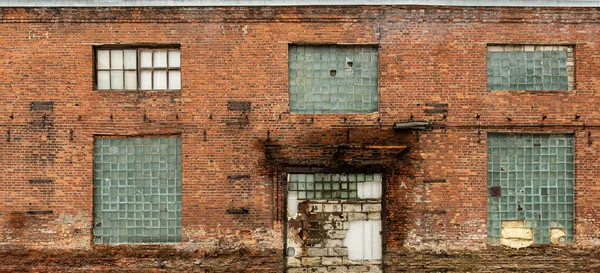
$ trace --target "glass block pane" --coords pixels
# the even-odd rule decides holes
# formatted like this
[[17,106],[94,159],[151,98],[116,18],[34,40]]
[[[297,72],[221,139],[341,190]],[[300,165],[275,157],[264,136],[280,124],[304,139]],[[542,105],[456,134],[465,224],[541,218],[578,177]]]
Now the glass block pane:
[[97,89],[102,90],[106,90],[110,89],[110,72],[108,71],[98,71],[97,76]]
[[[174,138],[139,139],[101,139],[95,139],[95,158],[99,158],[108,164],[95,165],[94,176],[94,242],[111,244],[162,243],[170,243],[181,242],[181,178],[176,174],[181,172],[181,164],[167,164],[160,156],[172,154],[181,157],[175,152],[180,149],[181,142]],[[139,179],[133,180],[119,178],[122,174],[131,174]],[[129,151],[143,151],[137,156],[129,156]],[[159,171],[160,166],[167,168],[163,171]]]
[[179,71],[170,71],[168,72],[169,78],[169,88],[167,89],[176,90],[177,90],[181,89],[181,72]]
[[171,68],[179,68],[180,66],[180,51],[178,50],[170,50],[168,53],[168,66]]
[[109,69],[110,67],[110,52],[107,50],[98,50],[97,53],[97,68],[100,69]]
[[154,71],[153,74],[153,79],[154,83],[153,88],[155,90],[160,90],[167,89],[167,76],[166,71]]
[[135,71],[125,71],[125,89],[129,90],[133,90],[137,89],[137,72]]
[[123,69],[123,50],[112,50],[110,51],[111,59],[111,63],[110,65],[111,69]]
[[[527,227],[534,227],[534,243],[544,244],[550,242],[550,228],[559,228],[567,234],[565,242],[572,242],[572,235],[573,200],[568,198],[573,191],[573,184],[568,182],[573,174],[573,136],[560,134],[505,134],[496,133],[488,135],[488,193],[494,192],[491,188],[501,186],[501,196],[488,195],[488,225],[495,234],[499,234],[502,220],[525,220]],[[497,242],[495,238],[488,236],[490,242]],[[499,177],[500,185],[497,183]]]
[[569,79],[573,79],[573,66],[574,56],[567,46],[554,47],[542,46],[526,46],[514,47],[511,45],[493,46],[488,47],[487,60],[487,76],[488,90],[567,90],[572,89]]
[[156,51],[154,52],[153,67],[158,68],[163,68],[167,67],[167,52],[165,51]]
[[137,51],[135,50],[124,50],[124,69],[136,69],[137,67]]
[[110,87],[111,85],[111,89],[123,89],[123,82],[124,78],[123,71],[121,70],[111,70],[110,72],[111,82]]
[[[310,199],[314,198],[321,199],[330,199],[369,198],[377,199],[381,197],[381,175],[349,174],[327,174],[318,173],[314,174],[290,174],[288,184],[288,191],[298,191],[298,199]],[[354,181],[347,182],[349,175]],[[360,177],[364,181],[357,182],[356,180]],[[367,176],[370,181],[365,181]]]
[[140,88],[143,90],[151,90],[152,88],[152,71],[144,70],[145,71],[141,71],[140,80]]
[[289,64],[290,110],[299,113],[369,113],[378,111],[378,53],[376,47],[368,46],[300,46],[295,45],[289,47]]
[[140,66],[143,68],[151,68],[152,66],[152,52],[150,51],[141,51],[140,54]]

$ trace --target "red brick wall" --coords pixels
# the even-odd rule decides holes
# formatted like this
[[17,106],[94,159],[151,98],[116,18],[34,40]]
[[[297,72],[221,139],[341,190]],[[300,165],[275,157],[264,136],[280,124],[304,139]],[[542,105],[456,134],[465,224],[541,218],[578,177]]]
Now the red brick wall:
[[[170,247],[175,251],[276,251],[266,268],[278,268],[283,247],[282,224],[283,197],[273,172],[284,166],[350,167],[386,167],[386,244],[392,260],[403,253],[417,250],[454,251],[490,249],[486,244],[487,221],[486,162],[486,132],[551,132],[574,133],[576,144],[575,248],[600,245],[600,197],[599,174],[600,112],[597,108],[600,50],[598,9],[412,7],[368,7],[160,8],[77,8],[0,9],[0,204],[0,244],[32,248],[90,249],[93,210],[93,141],[95,134],[133,135],[176,134],[182,137],[183,161],[183,243]],[[330,44],[334,43],[379,44],[379,82],[380,104],[378,113],[305,115],[288,113],[287,49],[290,43]],[[576,89],[566,92],[488,92],[486,86],[486,44],[566,44],[575,45]],[[93,91],[93,46],[106,44],[181,44],[182,91],[154,92]],[[409,145],[409,153],[383,156],[363,151],[337,154],[316,145],[333,145],[345,143]],[[434,121],[448,128],[414,133],[393,132],[392,123],[412,118]],[[228,126],[226,122],[246,117],[242,112],[227,110],[227,101],[250,101],[253,109],[247,113],[248,126]],[[448,103],[448,115],[424,113],[427,103]],[[54,101],[53,110],[30,111],[32,101]],[[248,207],[248,215],[234,215],[224,212],[231,207]],[[34,179],[50,179],[53,183],[31,184]],[[250,179],[227,179],[231,175],[250,175]],[[268,135],[277,148],[264,147]],[[446,183],[424,183],[433,179],[445,179]],[[53,211],[49,214],[30,214],[37,211]]]

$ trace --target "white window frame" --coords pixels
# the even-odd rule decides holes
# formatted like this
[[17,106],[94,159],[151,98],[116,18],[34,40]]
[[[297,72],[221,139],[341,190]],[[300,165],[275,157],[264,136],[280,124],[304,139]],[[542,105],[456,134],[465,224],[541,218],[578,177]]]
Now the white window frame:
[[[132,47],[102,46],[94,48],[94,90],[103,91],[164,91],[181,90],[181,54],[179,46],[170,46],[152,47],[146,46]],[[125,57],[126,52],[135,51],[135,60],[127,62]],[[121,57],[114,58],[115,61],[120,59],[120,63],[113,65],[113,54],[121,53]],[[150,65],[142,60],[148,60],[146,56],[150,52]],[[100,81],[100,78],[107,79],[108,83],[103,85]],[[129,82],[132,74],[135,74],[134,83]],[[116,84],[113,80],[121,76],[121,82],[117,81]],[[101,56],[107,56],[104,61],[100,61]],[[163,60],[161,64],[156,64],[157,60]],[[157,82],[156,77],[164,79]],[[130,79],[126,78],[129,73]],[[148,79],[150,85],[147,87]],[[164,58],[157,58],[161,56]]]

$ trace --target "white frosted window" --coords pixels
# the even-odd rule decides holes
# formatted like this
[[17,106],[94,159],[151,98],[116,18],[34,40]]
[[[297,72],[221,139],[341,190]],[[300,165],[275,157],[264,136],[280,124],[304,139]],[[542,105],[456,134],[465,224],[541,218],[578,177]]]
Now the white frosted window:
[[168,63],[169,67],[174,68],[179,68],[180,66],[180,51],[169,51],[168,56]]
[[154,89],[166,89],[167,87],[167,78],[166,71],[154,71]]
[[165,51],[155,51],[154,54],[153,67],[158,68],[163,68],[167,67],[167,52]]
[[297,217],[298,199],[298,192],[294,191],[290,191],[289,193],[288,191],[287,206],[287,215],[288,219],[292,219]]
[[372,181],[371,179],[365,179],[367,180],[363,183],[359,183],[357,184],[358,196],[360,198],[380,198],[382,193],[382,189],[381,185],[382,183],[381,174],[375,174],[374,173]]
[[108,71],[98,71],[97,82],[98,80],[98,89],[101,90],[106,90],[110,89],[110,72]]
[[109,69],[110,67],[110,54],[108,50],[98,50],[97,55],[97,68],[100,69]]
[[123,71],[119,70],[115,71],[111,71],[110,75],[111,81],[111,85],[110,83],[111,89],[123,89]]
[[140,88],[143,90],[148,90],[152,89],[152,71],[142,71],[141,73],[141,77]]
[[382,258],[381,231],[381,220],[359,220],[355,221],[349,221],[349,228],[342,245],[348,248],[348,259],[353,260],[378,260]]
[[136,69],[137,65],[137,51],[135,50],[124,50],[124,68],[127,69]]
[[152,52],[148,51],[142,51],[140,54],[140,66],[144,68],[151,68],[152,66]]
[[167,88],[173,90],[180,89],[181,89],[181,75],[180,71],[169,71],[169,88]]
[[126,71],[125,74],[125,89],[129,90],[133,90],[137,89],[137,72],[135,71]]
[[123,67],[123,51],[121,50],[111,50],[111,69],[122,69]]

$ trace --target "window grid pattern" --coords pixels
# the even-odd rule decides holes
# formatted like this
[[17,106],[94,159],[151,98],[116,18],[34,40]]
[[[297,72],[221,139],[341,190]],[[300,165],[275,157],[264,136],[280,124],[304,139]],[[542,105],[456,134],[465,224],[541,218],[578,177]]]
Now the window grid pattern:
[[101,90],[181,90],[180,49],[162,49],[98,49],[96,52],[96,89]]
[[499,45],[497,46],[488,46],[487,61],[487,82],[488,90],[572,90],[574,87],[574,55],[572,46],[545,46],[523,45]]
[[296,191],[298,194],[298,199],[354,199],[359,198],[358,193],[358,184],[368,182],[381,182],[381,174],[330,174],[316,173],[314,174],[290,174],[288,184],[288,191]]
[[94,242],[99,244],[174,243],[181,242],[181,140],[177,138],[99,138],[95,140],[94,163]]
[[378,47],[368,46],[306,46],[292,45],[289,49],[289,77],[290,99],[290,111],[297,113],[370,113],[378,111]]
[[[574,145],[572,135],[552,134],[489,134],[488,139],[488,190],[490,194],[488,198],[488,237],[490,242],[499,243],[501,236],[501,221],[506,220],[525,220],[525,227],[533,229],[534,243],[541,244],[549,244],[551,239],[550,228],[561,228],[566,234],[566,243],[571,243],[573,239],[574,193]],[[491,197],[492,187],[501,187],[501,197]]]

